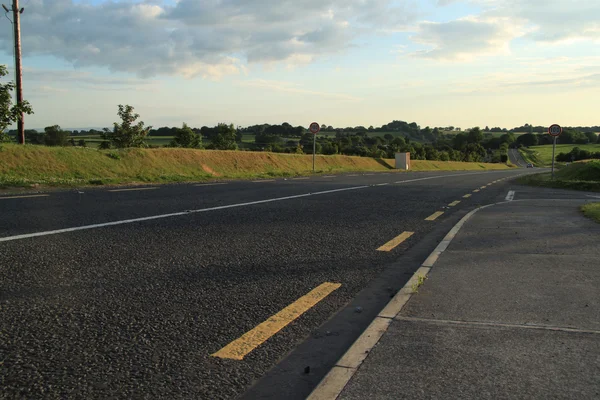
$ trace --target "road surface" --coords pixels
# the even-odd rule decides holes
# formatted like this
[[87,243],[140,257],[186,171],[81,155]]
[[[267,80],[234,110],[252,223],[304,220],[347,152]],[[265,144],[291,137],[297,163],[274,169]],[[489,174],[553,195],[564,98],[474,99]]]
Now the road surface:
[[511,148],[508,152],[509,161],[514,165],[518,166],[519,167],[526,167],[527,163],[523,158],[518,149],[516,149]]
[[479,205],[503,200],[510,186],[509,179],[529,171],[518,169],[504,171],[353,174],[305,178],[121,188],[72,190],[33,197],[0,196],[0,365],[1,397],[124,398],[200,398],[204,399],[275,398],[301,399],[307,395],[453,225],[462,215]]

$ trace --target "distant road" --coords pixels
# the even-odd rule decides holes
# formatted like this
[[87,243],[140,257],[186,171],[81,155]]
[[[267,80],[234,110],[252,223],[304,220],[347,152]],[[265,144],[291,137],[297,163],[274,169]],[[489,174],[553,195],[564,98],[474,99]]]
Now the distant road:
[[[503,200],[511,186],[507,179],[530,171],[513,169],[487,172],[396,172],[196,184],[77,190],[0,198],[0,360],[1,397],[128,398],[168,398],[231,399],[239,396],[307,338],[317,339],[321,345],[311,346],[301,360],[284,368],[297,381],[276,386],[277,398],[304,399],[388,300],[401,287],[460,216],[480,205]],[[354,299],[360,302],[335,332],[319,328]],[[390,269],[394,275],[381,280],[381,274]],[[414,261],[397,262],[401,256],[410,256]]]
[[508,153],[509,161],[513,164],[519,167],[526,167],[527,162],[524,160],[520,153],[517,149],[513,149],[511,148]]

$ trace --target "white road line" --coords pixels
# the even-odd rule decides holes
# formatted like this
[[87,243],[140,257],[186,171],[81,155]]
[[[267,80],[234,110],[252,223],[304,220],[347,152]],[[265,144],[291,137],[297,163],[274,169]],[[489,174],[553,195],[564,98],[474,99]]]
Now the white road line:
[[322,178],[334,178],[337,176],[329,175],[327,176],[322,176]]
[[208,208],[165,214],[151,216],[96,224],[82,226],[55,230],[25,234],[0,238],[0,242],[5,242],[29,238],[65,233],[83,230],[87,230],[99,228],[133,223],[179,216],[195,213],[199,213],[227,209],[267,203],[287,200],[346,191],[368,188],[370,186],[357,186],[303,194],[262,200]]
[[275,182],[275,179],[270,179],[266,180],[259,180],[251,181],[252,183],[256,183],[271,182]]
[[159,187],[141,187],[139,188],[134,188],[120,189],[116,189],[108,190],[108,192],[118,192],[135,191],[152,190],[159,189]]
[[591,195],[587,195],[585,196],[596,198],[600,198],[600,196]]
[[374,185],[376,186],[385,186],[391,184],[389,183],[383,183],[379,184]]
[[207,183],[205,184],[199,184],[193,185],[198,187],[209,186],[226,185],[228,184],[226,183]]
[[513,201],[515,195],[515,191],[509,191],[505,199],[507,201]]
[[0,197],[0,200],[17,199],[30,198],[47,197],[50,195],[46,194],[40,194],[36,195],[28,195],[10,196]]
[[374,174],[363,174],[363,176],[372,176],[376,174]]
[[353,174],[349,175],[346,176],[350,177],[356,177],[360,175],[357,174]]
[[301,177],[297,178],[292,178],[292,180],[307,180],[310,178],[308,177]]
[[476,175],[492,173],[507,172],[505,171],[489,171],[491,172],[487,172],[465,173],[461,174],[443,175],[436,176],[407,180],[394,182],[395,184],[399,184],[412,182],[426,180],[441,178],[452,177],[458,177],[463,176]]

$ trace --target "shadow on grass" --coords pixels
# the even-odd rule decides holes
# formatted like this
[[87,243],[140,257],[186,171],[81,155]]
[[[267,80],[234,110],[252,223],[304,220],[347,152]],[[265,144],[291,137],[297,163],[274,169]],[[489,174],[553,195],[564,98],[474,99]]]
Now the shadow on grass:
[[381,158],[375,158],[375,161],[382,165],[383,166],[388,169],[394,169],[394,167],[392,166],[383,159]]

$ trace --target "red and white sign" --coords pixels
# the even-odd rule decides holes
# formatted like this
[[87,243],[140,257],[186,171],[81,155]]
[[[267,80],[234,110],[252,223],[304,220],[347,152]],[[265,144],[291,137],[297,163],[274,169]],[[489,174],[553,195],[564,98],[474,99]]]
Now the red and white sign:
[[310,124],[309,129],[311,133],[316,134],[320,131],[320,125],[316,122],[314,122]]
[[560,135],[562,132],[562,128],[557,124],[552,124],[548,129],[549,136],[550,135],[554,137],[560,136]]

